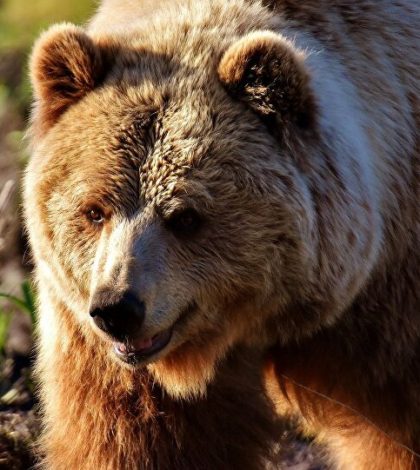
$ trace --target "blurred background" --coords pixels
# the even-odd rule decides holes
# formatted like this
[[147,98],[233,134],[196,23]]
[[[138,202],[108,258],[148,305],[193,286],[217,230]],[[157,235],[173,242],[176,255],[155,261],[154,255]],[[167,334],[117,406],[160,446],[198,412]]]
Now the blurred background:
[[54,0],[0,0],[0,470],[29,469],[32,464],[31,444],[39,431],[33,410],[34,398],[30,369],[32,358],[32,336],[35,296],[30,284],[31,263],[22,226],[20,201],[21,177],[28,157],[24,137],[30,108],[31,94],[27,68],[28,59],[32,45],[37,36],[52,23],[64,21],[83,23],[95,10],[94,0],[74,0],[65,2]]

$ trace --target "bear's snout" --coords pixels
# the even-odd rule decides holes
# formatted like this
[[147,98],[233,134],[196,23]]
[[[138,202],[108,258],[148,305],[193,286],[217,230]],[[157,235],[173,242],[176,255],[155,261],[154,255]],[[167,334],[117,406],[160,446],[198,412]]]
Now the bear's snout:
[[124,341],[128,338],[133,337],[138,333],[141,328],[144,321],[145,313],[145,304],[137,298],[137,296],[130,292],[126,292],[118,300],[111,302],[106,294],[102,293],[96,294],[91,303],[90,314],[93,318],[96,325],[102,330],[114,338],[120,341]]

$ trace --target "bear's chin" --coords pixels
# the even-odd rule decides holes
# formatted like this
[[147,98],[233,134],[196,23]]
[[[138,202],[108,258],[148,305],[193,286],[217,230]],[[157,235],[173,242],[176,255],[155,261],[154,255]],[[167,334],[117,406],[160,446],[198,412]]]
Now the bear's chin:
[[184,344],[164,357],[147,365],[147,369],[159,385],[174,399],[188,399],[201,398],[206,395],[208,385],[213,381],[216,371],[216,366],[225,355],[227,349],[220,344],[218,345],[214,344],[208,348],[198,348],[188,344]]

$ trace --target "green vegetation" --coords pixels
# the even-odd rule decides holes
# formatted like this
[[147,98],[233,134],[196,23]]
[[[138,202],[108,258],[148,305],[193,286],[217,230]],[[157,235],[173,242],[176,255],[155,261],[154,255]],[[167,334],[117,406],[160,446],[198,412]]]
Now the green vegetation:
[[31,374],[31,358],[22,356],[7,356],[5,347],[12,311],[20,310],[30,316],[33,328],[35,321],[35,295],[31,284],[26,281],[21,286],[21,297],[0,293],[0,425],[0,468],[17,469],[34,468],[36,460],[33,451],[33,446],[40,432],[40,427],[34,407],[34,385]]
[[[82,24],[94,10],[95,0],[73,0],[69,2],[58,2],[54,0],[33,0],[29,3],[25,0],[0,0],[0,96],[3,92],[2,88],[7,85],[10,98],[8,106],[17,106],[21,112],[26,112],[30,99],[30,89],[27,77],[26,63],[29,52],[36,37],[51,24],[58,22],[67,21]],[[1,64],[2,58],[7,67]]]
[[[0,411],[5,408],[10,407],[17,406],[30,400],[33,392],[33,385],[27,361],[30,359],[21,360],[12,357],[8,357],[6,349],[6,342],[12,315],[17,309],[30,317],[33,331],[34,330],[36,315],[35,304],[36,306],[35,293],[33,287],[27,280],[21,284],[21,296],[19,297],[4,293],[0,293],[0,380]],[[13,377],[19,369],[19,379]]]
[[9,326],[11,318],[11,313],[3,309],[0,309],[0,358],[5,355],[5,351],[4,351],[8,333]]
[[29,49],[35,37],[44,29],[53,23],[63,21],[69,21],[77,23],[82,23],[88,16],[93,11],[95,3],[91,0],[73,0],[70,2],[58,2],[55,0],[33,0],[29,3],[25,0],[0,0],[0,52],[12,48]]
[[[32,328],[34,328],[36,319],[36,308],[35,293],[32,284],[25,280],[21,285],[21,297],[19,297],[4,293],[0,293],[0,300],[2,299],[29,316],[31,320]],[[12,313],[10,308],[5,308],[0,305],[0,355],[4,355],[4,351],[10,322]]]

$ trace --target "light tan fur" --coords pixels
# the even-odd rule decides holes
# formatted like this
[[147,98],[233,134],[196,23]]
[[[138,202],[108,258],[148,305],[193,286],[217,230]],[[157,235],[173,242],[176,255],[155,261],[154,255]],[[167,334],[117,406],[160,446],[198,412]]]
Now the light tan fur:
[[[56,26],[39,38],[30,61],[35,100],[31,129],[33,154],[25,178],[25,208],[40,293],[40,334],[38,367],[46,427],[44,444],[49,468],[92,468],[100,461],[103,468],[156,468],[173,458],[175,469],[201,461],[201,468],[214,468],[215,462],[229,468],[260,467],[267,450],[262,443],[267,435],[266,409],[259,403],[257,368],[261,352],[266,352],[266,387],[279,413],[298,417],[305,432],[315,433],[330,447],[333,464],[342,469],[416,468],[416,452],[420,452],[419,418],[420,335],[419,252],[419,37],[420,8],[415,1],[310,1],[180,0],[155,2],[105,0],[85,30],[69,25]],[[112,342],[92,321],[88,312],[98,291],[116,298],[129,290],[145,303],[142,339],[172,329],[171,341],[143,369],[122,365],[112,352]],[[210,442],[220,453],[193,450],[167,422],[152,427],[162,409],[173,408],[172,419],[190,415],[188,400],[198,401],[203,422],[195,415],[192,428],[209,420]],[[211,414],[215,411],[213,390],[220,390],[216,401],[231,409],[231,427],[246,421],[248,410],[238,410],[242,393],[257,389],[246,405],[260,412],[254,432],[247,428],[243,442],[220,432],[221,422]],[[175,232],[171,220],[187,208],[200,216],[200,227],[193,233]],[[241,360],[243,343],[255,350],[251,374]],[[86,215],[98,206],[105,217],[101,227],[94,226]],[[248,447],[251,458],[244,461],[234,449]],[[150,398],[168,392],[167,403]],[[234,377],[230,363],[241,364]],[[221,438],[226,438],[226,449],[219,449]]]

